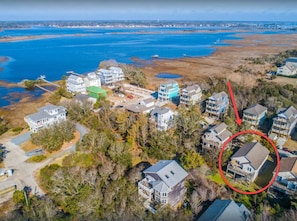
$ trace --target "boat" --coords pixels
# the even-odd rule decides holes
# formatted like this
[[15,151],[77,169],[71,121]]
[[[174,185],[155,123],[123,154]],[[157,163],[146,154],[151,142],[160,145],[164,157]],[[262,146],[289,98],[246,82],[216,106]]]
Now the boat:
[[156,54],[150,57],[157,59],[155,58],[159,58],[159,56],[160,55]]

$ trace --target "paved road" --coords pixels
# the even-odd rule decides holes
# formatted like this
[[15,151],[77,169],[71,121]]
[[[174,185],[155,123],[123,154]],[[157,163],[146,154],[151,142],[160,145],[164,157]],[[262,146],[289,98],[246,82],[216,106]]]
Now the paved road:
[[19,145],[30,139],[30,134],[31,136],[32,132],[28,132],[26,133],[25,133],[16,137],[12,139],[11,138],[11,142],[15,144],[15,145]]
[[[41,163],[27,163],[26,161],[29,157],[26,156],[24,151],[17,144],[21,142],[22,143],[28,135],[19,137],[17,137],[10,140],[1,140],[5,147],[8,152],[4,161],[6,169],[13,169],[13,175],[9,177],[0,183],[0,190],[10,187],[17,184],[17,189],[22,189],[26,186],[32,187],[32,192],[39,195],[44,195],[43,191],[38,186],[34,177],[34,172],[39,169],[45,166],[53,161],[58,158],[69,152],[73,152],[76,148],[76,144],[74,144]],[[81,137],[87,133],[89,130],[82,125],[76,123],[76,128],[79,132]],[[0,203],[4,202],[12,197],[13,192],[2,195],[0,198]]]

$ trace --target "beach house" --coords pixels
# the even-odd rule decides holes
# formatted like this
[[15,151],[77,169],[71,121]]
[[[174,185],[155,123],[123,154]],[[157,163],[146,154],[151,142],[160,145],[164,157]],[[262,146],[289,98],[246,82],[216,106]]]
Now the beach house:
[[234,178],[239,177],[243,178],[249,182],[253,182],[257,177],[262,166],[263,166],[267,159],[269,155],[269,150],[260,143],[258,142],[253,142],[251,143],[247,143],[242,146],[239,150],[235,152],[228,164],[226,172],[232,174]]
[[177,82],[173,80],[172,80],[160,84],[158,91],[158,100],[161,101],[172,101],[178,98],[179,96],[179,86]]
[[102,84],[105,85],[110,86],[114,86],[115,83],[119,82],[124,80],[125,78],[124,74],[121,68],[119,67],[109,67],[108,69],[104,69],[102,68],[97,71],[97,74],[100,78]]
[[264,121],[266,118],[267,108],[259,104],[254,104],[243,111],[243,122],[246,122],[252,125],[253,126],[257,127],[261,125]]
[[212,127],[206,131],[202,137],[202,147],[203,149],[207,149],[209,150],[215,148],[221,148],[226,141],[232,136],[232,133],[227,129],[227,125],[225,123],[221,123]]
[[[277,176],[275,181],[271,187],[271,188],[289,195],[297,194],[297,157],[282,157],[280,163],[280,168]],[[274,173],[275,175],[275,170]]]
[[272,133],[276,134],[280,137],[288,138],[290,136],[294,133],[296,125],[297,119],[297,109],[292,106],[291,106],[287,108],[283,108],[279,109],[277,116],[274,118],[273,119],[273,124],[271,128],[270,133]]
[[292,76],[297,74],[297,57],[291,57],[285,60],[285,65],[282,66],[277,68],[277,74],[279,75]]
[[140,181],[138,183],[138,192],[140,196],[146,199],[145,206],[151,210],[152,212],[156,212],[156,209],[151,206],[155,203],[163,205],[168,205],[171,207],[175,207],[184,200],[186,191],[185,180],[188,174],[176,161],[172,160],[160,160],[155,164],[143,171],[145,177]]
[[151,112],[150,114],[151,118],[156,124],[156,128],[161,131],[165,131],[174,126],[174,112],[169,108],[156,106]]
[[98,75],[97,76],[95,72],[91,72],[87,74],[84,79],[85,86],[86,88],[91,86],[100,87],[101,87],[101,81],[99,76]]
[[147,98],[135,104],[127,105],[125,109],[133,113],[150,113],[155,107],[155,99],[153,98]]
[[207,116],[213,117],[218,119],[219,118],[226,112],[228,108],[229,102],[228,96],[226,92],[223,91],[219,93],[213,93],[212,96],[207,99],[206,104],[206,113],[209,115]]
[[49,104],[45,106],[40,108],[39,108],[38,112],[33,114],[28,115],[24,118],[25,122],[29,125],[30,129],[30,131],[34,133],[40,130],[41,129],[62,121],[66,120],[66,110],[64,107],[60,106],[56,106],[52,104]]
[[182,104],[189,105],[193,105],[197,103],[201,100],[202,94],[202,93],[201,89],[199,85],[190,85],[192,86],[188,86],[182,89],[180,96],[180,103]]
[[251,220],[251,212],[241,203],[236,203],[235,201],[231,200],[224,200],[216,199],[207,209],[198,219],[197,221],[246,221]]
[[67,91],[71,92],[72,93],[86,93],[86,88],[84,80],[84,76],[82,75],[75,74],[71,74],[66,80],[66,85]]

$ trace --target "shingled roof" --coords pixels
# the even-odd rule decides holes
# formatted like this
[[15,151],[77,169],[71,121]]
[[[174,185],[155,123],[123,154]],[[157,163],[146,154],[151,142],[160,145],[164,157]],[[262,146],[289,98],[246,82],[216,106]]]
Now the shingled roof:
[[243,111],[244,113],[248,113],[249,114],[258,116],[264,112],[267,111],[267,108],[259,104],[255,104],[251,106]]
[[279,172],[293,172],[297,177],[297,157],[283,157],[280,162],[280,167]]
[[252,167],[256,170],[258,169],[265,159],[269,154],[270,153],[268,149],[260,144],[259,142],[254,142],[252,143],[248,143],[246,144],[237,151],[231,158],[241,157],[245,157],[250,163]]

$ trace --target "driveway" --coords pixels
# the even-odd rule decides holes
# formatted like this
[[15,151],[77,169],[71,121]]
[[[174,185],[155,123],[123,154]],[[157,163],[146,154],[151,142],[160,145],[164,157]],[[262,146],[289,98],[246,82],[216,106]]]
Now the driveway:
[[[33,193],[39,195],[43,195],[44,193],[40,188],[37,183],[34,176],[34,172],[52,162],[57,158],[62,156],[66,153],[75,151],[76,147],[76,143],[72,145],[42,162],[38,163],[27,163],[26,161],[29,157],[26,156],[24,151],[18,145],[22,143],[29,139],[31,133],[26,133],[10,140],[1,141],[6,148],[8,152],[4,160],[5,168],[9,169],[13,169],[13,175],[0,182],[0,190],[16,185],[19,190],[24,188],[26,186],[31,187]],[[80,135],[80,140],[88,131],[88,129],[82,125],[77,123],[76,128]],[[11,198],[14,192],[12,192],[0,196],[0,203],[4,202]]]

